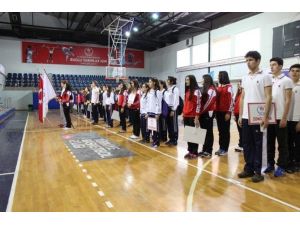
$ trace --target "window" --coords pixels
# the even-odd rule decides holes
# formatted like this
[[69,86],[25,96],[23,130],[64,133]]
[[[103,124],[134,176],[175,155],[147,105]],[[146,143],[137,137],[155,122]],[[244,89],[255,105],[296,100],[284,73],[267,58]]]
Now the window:
[[253,50],[260,51],[260,29],[256,28],[258,29],[255,29],[240,33],[236,35],[235,36],[234,55],[236,57],[240,56],[244,56],[247,52]]
[[192,63],[193,65],[197,64],[204,63],[208,62],[208,43],[203,43],[205,44],[202,44],[195,46],[192,47]]
[[189,48],[184,49],[179,51],[177,51],[177,68],[180,67],[188,66],[192,63],[189,62],[191,62],[190,58],[191,54],[190,56],[190,51],[191,49]]
[[225,59],[231,58],[231,41],[230,37],[226,37],[219,39],[215,40],[212,42],[212,46],[211,53],[212,53],[211,57],[211,61],[213,61]]

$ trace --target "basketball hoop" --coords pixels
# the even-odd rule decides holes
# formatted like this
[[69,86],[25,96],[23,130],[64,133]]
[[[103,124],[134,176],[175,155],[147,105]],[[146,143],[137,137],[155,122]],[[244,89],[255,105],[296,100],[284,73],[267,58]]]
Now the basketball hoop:
[[118,78],[118,80],[123,79],[121,80],[126,79],[127,79],[126,71],[126,67],[114,66],[107,66],[106,69],[106,78],[104,79],[113,79],[117,80]]

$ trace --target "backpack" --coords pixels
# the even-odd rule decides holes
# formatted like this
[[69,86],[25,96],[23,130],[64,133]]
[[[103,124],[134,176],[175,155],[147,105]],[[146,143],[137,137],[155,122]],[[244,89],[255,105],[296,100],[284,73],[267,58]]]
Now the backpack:
[[[167,118],[168,114],[169,114],[169,110],[168,105],[164,99],[162,97],[162,107],[161,112],[163,117],[166,118]],[[166,90],[164,90],[162,94],[164,97],[164,94]]]
[[[183,100],[181,96],[179,96],[179,104],[176,111],[177,115],[181,115],[183,111],[183,108],[184,104]],[[172,93],[173,93],[176,86],[174,88],[173,86]]]

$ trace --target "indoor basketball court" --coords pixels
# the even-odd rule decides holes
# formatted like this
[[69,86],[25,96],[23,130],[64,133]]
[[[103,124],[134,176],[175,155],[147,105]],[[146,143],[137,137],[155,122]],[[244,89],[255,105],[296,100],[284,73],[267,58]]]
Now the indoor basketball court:
[[0,12],[0,212],[68,212],[296,212],[300,211],[300,57],[299,40],[300,12],[108,12]]

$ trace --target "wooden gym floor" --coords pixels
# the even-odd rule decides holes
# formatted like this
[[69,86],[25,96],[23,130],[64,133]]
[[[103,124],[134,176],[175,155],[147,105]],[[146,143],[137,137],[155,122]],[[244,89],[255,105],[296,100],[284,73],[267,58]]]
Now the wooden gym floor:
[[[182,141],[182,126],[180,130],[180,138],[177,148],[163,145],[156,150],[151,149],[150,145],[144,145],[128,139],[132,132],[117,134],[119,128],[105,129],[103,121],[97,126],[92,126],[85,118],[72,115],[72,122],[76,128],[66,132],[56,126],[60,123],[59,111],[49,111],[48,116],[48,121],[43,125],[39,123],[37,112],[30,112],[28,116],[23,145],[21,151],[21,157],[16,183],[11,196],[11,211],[44,211],[48,212],[73,211],[99,211],[103,212],[120,211],[211,211],[300,211],[300,173],[289,175],[281,178],[276,178],[272,175],[266,175],[263,183],[254,184],[248,179],[242,180],[237,178],[237,173],[243,169],[243,155],[234,151],[233,147],[237,144],[238,133],[233,122],[231,128],[231,146],[228,156],[219,157],[214,155],[211,159],[197,159],[188,161],[182,158],[186,153],[186,143]],[[77,163],[65,146],[61,134],[83,132],[93,131],[122,146],[135,153],[133,157],[118,158]],[[214,130],[215,138],[214,152],[218,147],[218,134],[215,126]]]

